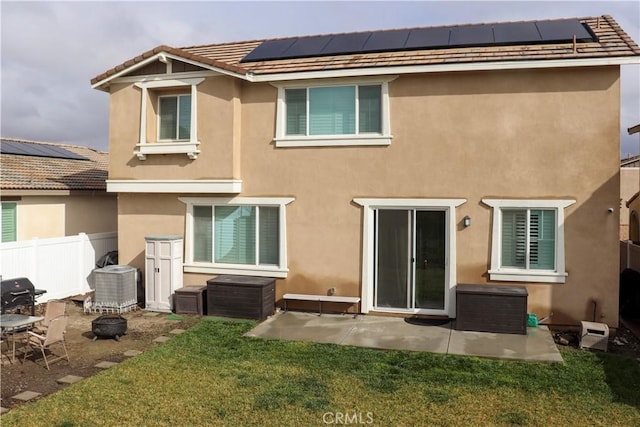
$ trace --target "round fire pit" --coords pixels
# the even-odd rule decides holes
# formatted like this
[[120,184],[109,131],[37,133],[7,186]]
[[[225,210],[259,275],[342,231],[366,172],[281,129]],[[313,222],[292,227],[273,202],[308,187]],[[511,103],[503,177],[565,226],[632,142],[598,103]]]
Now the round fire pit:
[[119,315],[102,315],[92,321],[92,331],[95,335],[93,339],[94,341],[99,337],[115,338],[117,342],[120,340],[120,336],[122,336],[126,333],[127,327],[127,320],[123,317]]

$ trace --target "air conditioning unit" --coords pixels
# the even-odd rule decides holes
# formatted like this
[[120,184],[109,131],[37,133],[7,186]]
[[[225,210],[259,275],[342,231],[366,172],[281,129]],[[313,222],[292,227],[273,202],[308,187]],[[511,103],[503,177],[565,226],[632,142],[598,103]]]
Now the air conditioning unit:
[[137,270],[133,267],[125,265],[110,265],[103,268],[94,270],[95,290],[93,310],[101,312],[103,311],[118,312],[118,313],[128,311],[137,308],[137,283],[136,279]]

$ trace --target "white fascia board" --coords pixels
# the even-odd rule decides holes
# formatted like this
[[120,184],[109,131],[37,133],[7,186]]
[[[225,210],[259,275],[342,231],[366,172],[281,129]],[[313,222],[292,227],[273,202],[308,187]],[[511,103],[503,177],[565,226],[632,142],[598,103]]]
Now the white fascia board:
[[347,77],[356,77],[378,75],[428,73],[439,72],[472,71],[508,70],[521,69],[555,68],[576,67],[640,64],[640,56],[632,56],[630,57],[613,57],[574,59],[509,61],[489,62],[456,63],[429,65],[376,67],[341,70],[315,71],[256,75],[250,74],[247,79],[252,82],[271,82],[293,80],[316,79]]
[[441,208],[450,207],[454,208],[463,204],[468,200],[463,198],[456,199],[410,198],[412,199],[376,198],[354,198],[352,202],[364,207],[400,207],[408,209],[417,208]]
[[[140,62],[122,70],[92,85],[92,89],[101,89],[102,86],[114,80],[122,77],[129,73],[150,63],[163,58],[167,59],[167,58],[180,61],[218,73],[227,75],[246,80],[248,80],[248,75],[237,73],[217,67],[191,60],[164,52],[160,52]],[[132,76],[131,79],[135,81],[139,81],[145,76]],[[174,74],[164,74],[161,76],[170,76]]]
[[228,179],[230,180],[107,180],[107,192],[126,193],[218,193],[237,194],[242,191],[242,180]]

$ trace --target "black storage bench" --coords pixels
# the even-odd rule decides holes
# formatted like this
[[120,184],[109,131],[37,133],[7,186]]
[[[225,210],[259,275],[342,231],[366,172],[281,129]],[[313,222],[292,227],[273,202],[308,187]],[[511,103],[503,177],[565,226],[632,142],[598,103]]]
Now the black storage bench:
[[264,320],[275,312],[275,279],[271,278],[233,275],[221,275],[207,281],[207,303],[208,315]]
[[174,295],[175,309],[176,314],[188,314],[207,315],[206,300],[206,296],[207,286],[202,286],[198,287],[184,287],[176,290]]
[[466,284],[458,284],[456,292],[456,330],[516,334],[526,334],[527,314],[527,302],[528,292],[524,286],[501,286]]

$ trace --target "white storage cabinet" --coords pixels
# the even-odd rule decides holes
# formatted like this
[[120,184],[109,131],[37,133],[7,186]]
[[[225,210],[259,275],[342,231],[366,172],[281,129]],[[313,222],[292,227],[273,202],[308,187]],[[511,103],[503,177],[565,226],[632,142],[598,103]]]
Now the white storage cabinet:
[[183,287],[183,238],[179,236],[145,236],[145,265],[146,269],[145,280],[145,308],[151,311],[170,312],[172,308],[172,300],[175,290]]

